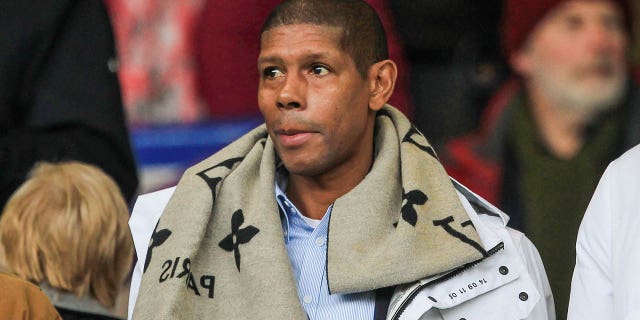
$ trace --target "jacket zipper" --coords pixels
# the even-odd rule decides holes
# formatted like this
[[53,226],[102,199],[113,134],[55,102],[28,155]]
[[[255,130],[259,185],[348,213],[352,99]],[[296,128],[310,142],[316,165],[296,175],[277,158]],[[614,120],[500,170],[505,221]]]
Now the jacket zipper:
[[407,307],[413,300],[419,291],[423,288],[427,286],[434,285],[448,280],[458,275],[471,268],[482,261],[491,256],[504,249],[504,243],[500,241],[500,243],[488,251],[487,252],[487,257],[468,263],[457,269],[439,278],[433,280],[427,283],[417,286],[401,304],[394,314],[391,320],[398,320]]

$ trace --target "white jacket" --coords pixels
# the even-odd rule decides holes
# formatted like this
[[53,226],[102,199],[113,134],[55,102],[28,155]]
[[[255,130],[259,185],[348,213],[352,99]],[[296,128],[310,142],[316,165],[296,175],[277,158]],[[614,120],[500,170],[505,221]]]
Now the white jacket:
[[[481,320],[555,320],[555,314],[551,291],[541,259],[534,245],[521,233],[505,227],[509,217],[462,186],[456,183],[459,197],[479,235],[485,248],[491,255],[476,264],[422,280],[413,284],[396,287],[389,306],[387,320],[448,320],[452,319]],[[132,232],[138,260],[134,270],[131,287],[129,305],[129,320],[133,313],[142,275],[142,264],[145,260],[148,243],[156,224],[176,187],[140,196],[135,205],[129,224]]]
[[640,319],[640,281],[638,275],[640,268],[640,241],[638,237],[640,230],[640,146],[636,146],[611,163],[602,177],[585,214],[579,230],[576,247],[577,257],[572,282],[568,318],[577,320],[596,319],[600,320],[613,319],[619,320]]

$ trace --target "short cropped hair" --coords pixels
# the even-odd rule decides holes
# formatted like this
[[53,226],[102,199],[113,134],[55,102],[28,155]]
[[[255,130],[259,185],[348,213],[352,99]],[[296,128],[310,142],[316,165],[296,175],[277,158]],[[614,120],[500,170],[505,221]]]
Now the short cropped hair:
[[115,182],[100,169],[94,166],[77,162],[66,162],[58,164],[39,163],[31,170],[29,177],[7,202],[0,220],[0,241],[4,247],[7,265],[17,276],[37,284],[46,283],[57,289],[73,293],[80,297],[88,294],[107,307],[114,306],[117,295],[131,266],[133,251],[133,244],[128,227],[128,208]]
[[273,10],[263,25],[261,34],[273,28],[286,25],[299,24],[307,24],[336,27],[341,28],[343,33],[340,43],[341,48],[350,54],[355,63],[357,69],[363,78],[367,76],[369,67],[375,63],[389,58],[388,53],[386,34],[382,22],[374,9],[368,4],[361,0],[285,0]]

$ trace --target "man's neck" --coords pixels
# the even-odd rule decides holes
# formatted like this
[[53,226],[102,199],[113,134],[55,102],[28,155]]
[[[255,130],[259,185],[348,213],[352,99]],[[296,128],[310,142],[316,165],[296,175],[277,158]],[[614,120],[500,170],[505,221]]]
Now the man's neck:
[[540,137],[547,148],[552,154],[561,159],[570,159],[577,155],[581,149],[584,142],[584,137],[587,125],[591,119],[588,115],[578,113],[567,107],[557,105],[542,95],[533,93],[530,96],[530,103],[529,107]]
[[366,158],[370,160],[357,165],[343,165],[325,174],[309,177],[289,173],[288,183],[286,193],[288,198],[293,202],[303,215],[312,219],[322,219],[327,209],[335,200],[349,192],[362,181],[369,171],[373,161],[372,151]]

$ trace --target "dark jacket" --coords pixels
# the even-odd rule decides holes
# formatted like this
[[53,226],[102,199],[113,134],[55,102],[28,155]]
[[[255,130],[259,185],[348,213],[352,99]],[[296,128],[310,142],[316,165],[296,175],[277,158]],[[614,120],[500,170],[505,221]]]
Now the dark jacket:
[[103,3],[99,0],[13,0],[0,2],[0,207],[4,204],[13,191],[24,181],[26,173],[38,161],[77,160],[97,165],[114,178],[127,200],[131,200],[138,184],[136,169],[126,126],[117,77],[113,35],[109,19]]

